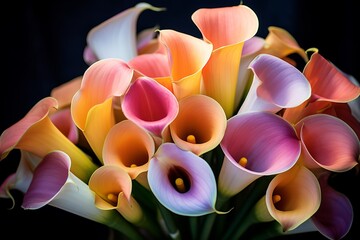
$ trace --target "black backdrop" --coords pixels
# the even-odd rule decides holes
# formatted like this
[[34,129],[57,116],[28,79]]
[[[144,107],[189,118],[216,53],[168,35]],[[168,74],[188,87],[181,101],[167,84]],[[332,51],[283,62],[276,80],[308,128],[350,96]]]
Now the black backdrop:
[[[0,89],[0,104],[1,108],[0,127],[1,132],[24,116],[33,105],[42,98],[49,95],[51,89],[75,77],[83,74],[87,67],[82,57],[87,32],[93,27],[123,10],[133,6],[140,1],[105,0],[101,1],[90,0],[62,1],[13,1],[2,7],[2,71]],[[282,27],[289,31],[303,48],[317,47],[322,55],[330,60],[346,73],[352,74],[355,78],[360,79],[359,44],[355,34],[359,34],[359,7],[355,0],[344,0],[333,3],[326,1],[316,1],[286,0],[246,0],[242,2],[252,8],[258,16],[260,25],[257,35],[264,37],[268,34],[267,28],[272,25]],[[87,220],[49,206],[35,211],[25,211],[21,209],[21,194],[15,193],[18,205],[11,211],[7,210],[8,202],[0,200],[0,232],[10,234],[14,238],[22,236],[33,237],[37,239],[50,239],[56,236],[60,238],[79,237],[90,239],[106,239],[106,228]],[[169,28],[197,36],[200,34],[190,18],[191,14],[198,8],[237,5],[240,1],[201,0],[193,1],[158,0],[160,1],[147,1],[155,6],[168,8],[163,12],[144,11],[139,17],[138,30],[158,25],[163,29]],[[359,215],[360,191],[359,176],[353,171],[339,175],[334,183],[335,187],[349,197],[353,204],[355,215],[353,228],[345,239],[359,239],[360,235],[356,230],[360,227]],[[15,171],[19,153],[15,150],[4,160],[0,163],[0,181],[2,182],[9,173]],[[326,239],[317,233],[298,237],[311,236],[321,239]],[[54,235],[46,236],[46,232]]]

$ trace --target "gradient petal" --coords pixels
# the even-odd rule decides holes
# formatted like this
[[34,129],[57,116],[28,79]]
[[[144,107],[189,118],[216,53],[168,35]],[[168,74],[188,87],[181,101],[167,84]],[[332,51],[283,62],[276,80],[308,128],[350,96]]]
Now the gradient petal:
[[283,108],[292,108],[301,104],[311,97],[311,88],[309,82],[305,77],[298,69],[281,59],[277,57],[267,54],[260,54],[250,63],[249,67],[253,70],[254,76],[252,84],[248,94],[238,113],[241,113],[251,111],[267,111],[276,112]]
[[172,30],[160,30],[159,41],[164,45],[167,50],[171,72],[171,76],[173,91],[178,100],[187,96],[200,93],[202,74],[202,70],[209,59],[213,48],[212,44],[187,34],[186,34]]
[[[155,196],[159,201],[163,205],[171,211],[179,215],[192,216],[199,216],[215,212],[215,203],[217,195],[216,190],[216,183],[214,175],[209,165],[203,159],[189,151],[182,150],[172,143],[163,143],[158,149],[154,156],[150,161],[148,173],[148,179],[150,187]],[[176,185],[177,178],[183,181],[179,188]]]
[[143,127],[156,136],[161,136],[162,132],[175,118],[178,113],[178,102],[174,95],[166,88],[154,80],[148,77],[139,77],[133,82],[124,96],[122,103],[122,109],[125,116],[130,120]]
[[50,115],[50,118],[53,123],[69,140],[75,144],[77,144],[79,139],[79,134],[78,129],[72,119],[70,108],[63,108],[65,109],[61,109]]
[[360,144],[356,134],[345,122],[340,119],[330,115],[324,114],[316,114],[304,118],[295,125],[297,131],[302,143],[302,151],[304,158],[304,165],[311,169],[318,169],[323,168],[330,171],[341,172],[349,170],[358,164],[360,153]]
[[203,86],[202,93],[211,97],[218,101],[223,108],[228,118],[233,115],[235,108],[235,100],[236,88],[239,70],[241,55],[244,42],[254,36],[258,29],[258,18],[252,9],[244,5],[216,8],[202,8],[195,11],[192,15],[192,20],[201,32],[204,39],[212,44],[214,49],[210,59],[203,70]]
[[[200,155],[213,149],[219,144],[223,137],[225,132],[227,121],[226,116],[220,104],[213,99],[205,95],[192,95],[179,100],[179,112],[177,116],[170,125],[171,138],[177,146],[184,150],[191,151],[197,155]],[[189,137],[193,138],[190,140],[187,138]]]
[[233,117],[228,120],[227,126],[224,137],[221,142],[220,145],[225,155],[218,181],[218,190],[225,196],[232,196],[238,193],[251,183],[261,176],[278,174],[291,168],[297,162],[301,149],[300,141],[297,137],[295,130],[290,124],[277,115],[266,112],[253,112],[251,113],[244,113]]
[[71,103],[74,94],[80,89],[82,78],[82,76],[79,76],[56,87],[51,90],[50,96],[58,100],[58,106],[61,110],[61,108],[69,107]]
[[87,44],[97,59],[116,58],[128,61],[137,55],[137,43],[136,39],[137,31],[136,33],[137,20],[140,14],[145,10],[149,9],[155,11],[160,11],[164,9],[155,7],[147,3],[138,3],[137,5],[122,12],[105,21],[92,29],[89,32],[87,36]]

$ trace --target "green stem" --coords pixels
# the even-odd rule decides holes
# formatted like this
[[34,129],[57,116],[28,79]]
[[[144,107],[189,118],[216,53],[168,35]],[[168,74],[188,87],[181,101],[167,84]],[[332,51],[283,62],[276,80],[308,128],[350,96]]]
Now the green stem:
[[168,233],[172,239],[177,240],[181,240],[181,237],[180,232],[175,223],[173,217],[172,213],[162,205],[163,204],[158,203],[158,208],[160,212],[165,224],[168,231]]
[[275,237],[283,235],[283,233],[281,229],[281,225],[276,221],[274,221],[267,223],[267,226],[261,228],[261,231],[257,231],[249,237],[249,240],[258,240],[271,239]]
[[236,231],[232,234],[230,238],[228,236],[223,239],[226,240],[229,238],[229,240],[232,239],[241,239],[240,237],[247,231],[250,226],[254,224],[259,222],[256,217],[253,211],[250,211],[243,220],[237,227]]
[[198,227],[198,219],[199,221],[198,217],[189,217],[189,222],[191,234],[192,239],[198,239],[197,233]]
[[138,231],[138,230],[136,227],[120,216],[106,223],[107,226],[119,232],[124,235],[127,239],[132,240],[143,240],[144,238]]

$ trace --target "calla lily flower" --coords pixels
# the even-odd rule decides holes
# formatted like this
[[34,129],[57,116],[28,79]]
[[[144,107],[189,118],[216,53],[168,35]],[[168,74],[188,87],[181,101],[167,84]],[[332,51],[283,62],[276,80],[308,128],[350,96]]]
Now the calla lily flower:
[[258,29],[258,19],[256,14],[248,7],[244,5],[216,8],[201,8],[195,11],[192,15],[192,20],[201,32],[204,39],[213,44],[213,51],[209,60],[203,70],[203,88],[202,93],[211,97],[218,101],[223,108],[228,118],[234,114],[235,107],[235,100],[236,88],[239,71],[240,61],[244,42],[254,36]]
[[123,120],[111,128],[105,140],[103,152],[104,165],[114,165],[120,167],[123,171],[127,172],[132,179],[136,179],[145,186],[147,186],[147,179],[145,178],[146,182],[142,181],[140,174],[144,174],[148,171],[149,161],[155,152],[155,144],[153,139],[149,133],[143,128],[142,128],[130,120]]
[[[143,11],[149,9],[155,11],[161,11],[165,9],[155,7],[147,3],[138,3],[137,5],[122,12],[109,19],[95,27],[87,34],[87,42],[88,46],[84,52],[84,57],[85,61],[91,64],[97,59],[115,58],[122,59],[126,62],[138,55],[138,51],[136,37],[136,25],[138,17]],[[140,46],[145,44],[143,40],[142,43]],[[145,37],[140,40],[146,39]]]
[[301,149],[301,145],[294,128],[279,116],[268,112],[252,112],[236,115],[228,120],[227,126],[224,137],[221,142],[220,145],[225,155],[222,167],[219,175],[218,184],[219,191],[222,195],[230,197],[238,193],[258,178],[262,176],[277,174],[289,170],[297,161],[300,155]]
[[74,121],[78,128],[83,132],[85,137],[99,160],[102,162],[102,149],[104,140],[111,127],[115,124],[115,120],[113,106],[113,97],[119,97],[123,95],[129,86],[133,76],[133,71],[123,60],[117,59],[105,59],[96,62],[89,67],[84,74],[81,86],[74,96],[71,103],[71,113]]
[[254,74],[253,81],[245,100],[237,113],[242,113],[252,111],[270,111],[275,113],[283,108],[292,108],[298,106],[311,97],[311,88],[309,82],[299,70],[290,64],[279,58],[268,54],[260,54],[249,65]]
[[187,96],[194,94],[199,94],[201,89],[202,71],[205,65],[208,61],[214,46],[208,42],[202,40],[187,34],[186,34],[172,30],[160,30],[159,40],[165,47],[168,53],[169,62],[171,70],[171,76],[173,92],[174,94],[179,100]]
[[156,136],[160,136],[165,128],[174,120],[178,113],[179,108],[177,99],[169,90],[154,80],[148,77],[139,77],[131,84],[122,101],[122,109],[125,116],[130,120],[143,127]]
[[70,157],[72,161],[72,165],[71,170],[74,174],[85,182],[87,182],[93,171],[97,168],[96,164],[92,162],[92,159],[66,137],[52,122],[49,116],[57,107],[57,102],[55,98],[47,97],[38,102],[22,119],[4,131],[0,137],[0,147],[1,159],[4,159],[12,149],[21,149],[29,152],[42,158],[51,151],[58,150],[66,152]]
[[311,218],[312,221],[319,231],[322,234],[329,239],[335,240],[336,239],[342,239],[349,231],[351,227],[353,220],[353,210],[352,205],[349,199],[343,194],[339,192],[334,189],[328,184],[329,172],[325,173],[327,174],[323,174],[319,177],[319,181],[321,188],[322,201],[318,210]]
[[70,108],[63,108],[65,109],[61,109],[50,115],[50,118],[53,123],[69,140],[75,144],[77,144],[79,139],[79,133],[77,128],[75,124],[72,119]]
[[148,180],[151,190],[160,203],[174,213],[187,216],[199,216],[215,212],[215,204],[217,195],[216,182],[212,170],[206,161],[200,157],[189,151],[182,150],[173,143],[163,143],[156,152],[149,165],[148,176]]
[[39,165],[35,168],[33,179],[27,191],[24,196],[22,207],[25,209],[38,209],[46,205],[53,206],[85,218],[104,224],[121,232],[133,239],[140,239],[139,234],[131,228],[127,229],[130,225],[115,211],[107,211],[99,209],[95,205],[95,197],[94,192],[90,190],[87,184],[86,184],[70,172],[71,161],[69,157],[66,153],[59,151],[54,151],[46,155]]
[[283,232],[291,231],[309,219],[319,208],[321,200],[321,191],[319,183],[315,175],[307,168],[299,164],[294,166],[292,169],[279,174],[272,179],[266,191],[266,195],[259,200],[254,207],[255,215],[258,221],[264,222],[276,220],[282,227]]
[[341,172],[349,170],[358,164],[360,153],[360,143],[354,131],[342,120],[333,116],[325,114],[315,114],[304,118],[295,125],[296,130],[301,140],[303,160],[305,166],[313,170],[320,169],[324,169],[336,172]]
[[199,156],[215,148],[221,141],[224,135],[227,123],[227,119],[224,110],[218,102],[211,98],[205,95],[192,95],[179,100],[179,112],[176,118],[170,125],[171,138],[176,145],[182,149],[190,151]]

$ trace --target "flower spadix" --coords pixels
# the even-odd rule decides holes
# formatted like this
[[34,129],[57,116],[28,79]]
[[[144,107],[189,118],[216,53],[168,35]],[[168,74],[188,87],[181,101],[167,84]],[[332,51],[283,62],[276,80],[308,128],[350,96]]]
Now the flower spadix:
[[297,164],[290,170],[279,174],[272,179],[266,191],[266,195],[257,202],[254,208],[256,218],[260,221],[266,222],[275,220],[280,223],[284,232],[292,230],[299,226],[311,217],[319,208],[321,200],[321,192],[319,182],[313,173],[305,167],[299,164]]
[[104,140],[110,128],[115,124],[115,120],[113,106],[113,97],[117,97],[122,96],[128,87],[133,76],[133,71],[123,60],[110,58],[108,59],[100,60],[90,66],[84,73],[80,89],[74,94],[71,104],[71,111],[74,121],[77,126],[84,134],[89,144],[100,161],[102,162],[102,149]]
[[234,114],[235,102],[235,95],[242,49],[245,41],[254,36],[258,29],[258,19],[256,14],[248,7],[244,5],[216,8],[201,8],[195,11],[192,15],[192,20],[201,32],[204,39],[212,44],[214,49],[209,60],[203,70],[203,85],[202,93],[211,97],[218,101],[223,108],[228,118]]
[[192,216],[199,216],[214,212],[216,212],[215,205],[217,194],[216,183],[214,175],[210,167],[206,161],[192,152],[181,149],[173,143],[163,143],[158,149],[153,157],[150,161],[148,173],[148,179],[150,187],[155,196],[159,201],[163,205],[171,211],[179,215]]
[[155,7],[147,3],[138,3],[138,4],[116,15],[95,27],[88,33],[87,38],[88,49],[83,53],[85,53],[85,60],[90,63],[93,62],[87,57],[90,53],[85,52],[89,51],[94,55],[95,59],[116,58],[122,59],[127,62],[138,54],[137,41],[137,33],[136,29],[138,16],[145,10],[149,9],[155,11],[160,11],[164,9]]
[[295,125],[295,127],[301,140],[303,158],[305,166],[313,170],[322,168],[330,171],[341,172],[349,170],[358,164],[360,153],[360,144],[357,136],[350,126],[340,119],[327,114],[314,114],[316,115],[311,115],[304,118]]
[[277,115],[267,112],[253,112],[249,113],[244,113],[234,116],[228,120],[226,131],[220,145],[225,155],[218,181],[219,192],[226,196],[232,196],[238,193],[259,177],[267,175],[274,175],[285,171],[291,168],[296,162],[300,156],[301,148],[300,140],[297,138],[295,130],[289,123]]
[[161,136],[163,131],[175,118],[178,113],[179,106],[176,97],[166,88],[153,79],[148,77],[139,77],[132,83],[124,96],[122,103],[122,109],[125,116],[130,120],[143,127],[156,136]]
[[21,149],[29,152],[42,158],[48,153],[55,150],[65,151],[70,157],[72,161],[71,170],[76,176],[86,182],[92,173],[97,167],[92,161],[90,157],[86,154],[65,136],[54,124],[51,120],[49,115],[55,111],[57,107],[57,102],[55,98],[47,97],[42,99],[19,121],[4,131],[0,137],[0,147],[1,159],[4,159],[12,149]]
[[185,150],[191,151],[198,155],[200,155],[213,149],[219,144],[225,132],[227,121],[227,119],[224,111],[220,104],[212,98],[205,95],[192,95],[179,100],[179,112],[177,116],[170,125],[171,136],[176,145]]
[[104,224],[125,234],[132,239],[135,239],[140,236],[131,227],[121,216],[117,211],[107,211],[99,209],[95,205],[95,195],[86,184],[70,172],[71,161],[69,157],[66,153],[59,151],[53,151],[46,155],[39,165],[36,167],[32,181],[27,191],[24,196],[22,207],[25,209],[38,209],[46,205],[52,206],[69,212],[88,219],[94,221]]
[[155,151],[155,143],[148,131],[129,120],[123,120],[112,127],[105,140],[103,152],[104,165],[114,165],[120,167],[123,171],[127,172],[132,179],[136,179],[140,174],[148,171],[149,162]]
[[298,106],[311,97],[311,88],[309,83],[305,76],[295,67],[287,62],[275,56],[268,54],[260,54],[250,63],[249,67],[253,72],[254,74],[251,86],[245,100],[237,113],[242,113],[252,111],[267,111],[276,112],[284,108],[292,108]]

